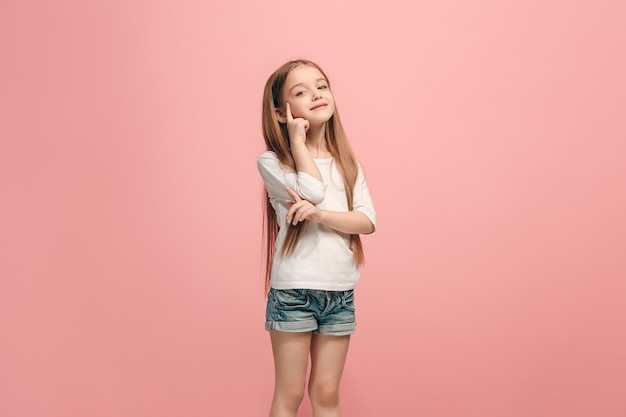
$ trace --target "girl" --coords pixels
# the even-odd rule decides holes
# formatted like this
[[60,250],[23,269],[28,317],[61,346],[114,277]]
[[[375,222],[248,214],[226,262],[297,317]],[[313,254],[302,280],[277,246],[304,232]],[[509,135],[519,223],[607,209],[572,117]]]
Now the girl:
[[267,151],[258,156],[257,165],[266,188],[265,233],[267,246],[266,273],[266,288],[268,295],[265,326],[270,332],[275,368],[275,385],[270,417],[295,417],[304,395],[309,354],[312,361],[308,389],[314,417],[339,416],[339,385],[348,349],[350,335],[355,329],[354,297],[353,290],[357,283],[364,258],[359,234],[369,234],[375,231],[376,215],[363,173],[349,145],[338,115],[328,79],[320,67],[310,61],[297,60],[285,63],[269,77],[264,89],[262,124]]

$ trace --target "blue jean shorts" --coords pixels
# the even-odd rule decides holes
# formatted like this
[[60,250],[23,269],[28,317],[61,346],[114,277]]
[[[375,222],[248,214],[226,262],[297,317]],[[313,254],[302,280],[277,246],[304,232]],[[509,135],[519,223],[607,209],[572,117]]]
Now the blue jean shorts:
[[273,288],[269,290],[266,312],[266,330],[274,330],[288,332],[310,332],[338,336],[348,335],[354,332],[356,327],[354,301],[354,290],[340,291],[331,291],[304,289],[298,289],[278,290]]

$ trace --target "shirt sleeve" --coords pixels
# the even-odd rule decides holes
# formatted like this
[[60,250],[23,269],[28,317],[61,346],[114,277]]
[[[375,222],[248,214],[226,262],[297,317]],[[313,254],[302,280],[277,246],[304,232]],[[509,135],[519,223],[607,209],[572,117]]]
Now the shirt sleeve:
[[270,151],[266,151],[257,158],[257,165],[270,199],[281,200],[292,199],[286,190],[287,186],[293,190],[302,198],[316,205],[322,202],[325,197],[327,185],[323,182],[318,180],[309,174],[304,172],[295,172],[287,170],[282,167],[275,153]]
[[357,178],[355,184],[353,200],[353,211],[359,211],[366,215],[371,221],[374,228],[370,234],[374,234],[376,231],[376,214],[370,192],[363,172],[360,164],[359,163]]

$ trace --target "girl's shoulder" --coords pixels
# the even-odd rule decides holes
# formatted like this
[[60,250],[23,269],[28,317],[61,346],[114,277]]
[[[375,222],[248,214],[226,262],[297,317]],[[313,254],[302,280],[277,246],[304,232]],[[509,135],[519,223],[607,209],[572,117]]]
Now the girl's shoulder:
[[279,160],[276,154],[272,151],[265,151],[258,155],[257,160],[257,164],[260,165],[265,165],[269,164],[273,165],[279,162]]
[[263,151],[257,158],[257,166],[260,168],[258,169],[275,171],[279,169],[285,171],[290,172],[294,172],[294,170],[282,164],[279,159],[275,152],[271,151]]

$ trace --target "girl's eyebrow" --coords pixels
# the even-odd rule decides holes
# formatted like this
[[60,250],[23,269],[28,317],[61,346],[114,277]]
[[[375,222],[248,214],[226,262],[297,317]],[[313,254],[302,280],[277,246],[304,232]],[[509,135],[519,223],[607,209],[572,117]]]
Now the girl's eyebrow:
[[[290,88],[289,92],[295,88],[304,84],[304,82],[302,82],[295,85]],[[322,81],[326,82],[326,79],[324,78],[318,78],[318,79],[314,81],[317,82]]]

